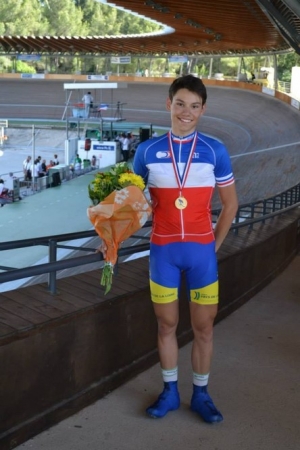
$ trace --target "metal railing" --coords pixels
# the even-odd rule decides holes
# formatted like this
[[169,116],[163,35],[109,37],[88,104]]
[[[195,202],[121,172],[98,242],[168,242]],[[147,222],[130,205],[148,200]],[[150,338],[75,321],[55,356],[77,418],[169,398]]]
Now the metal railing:
[[[243,204],[239,206],[234,222],[231,229],[238,233],[238,229],[247,226],[252,228],[255,223],[260,222],[265,223],[266,220],[275,216],[281,214],[300,205],[300,183],[281,193],[275,195],[266,199],[258,200],[254,202]],[[215,222],[220,214],[221,210],[213,210],[212,213],[213,222]]]
[[[102,254],[95,252],[95,248],[84,247],[62,244],[60,243],[86,238],[93,238],[98,235],[94,230],[88,231],[41,237],[42,238],[20,240],[0,243],[0,250],[13,250],[36,246],[48,246],[48,262],[46,263],[34,266],[19,268],[0,266],[0,270],[4,271],[0,275],[0,284],[7,282],[40,275],[44,274],[48,274],[48,288],[52,295],[56,293],[57,272],[63,270],[103,261]],[[231,231],[237,234],[240,228],[245,227],[251,228],[258,222],[263,223],[267,220],[296,208],[300,208],[300,183],[295,186],[281,193],[269,198],[250,203],[244,204],[239,207],[234,221],[231,227]],[[131,236],[131,238],[135,237],[148,241],[144,244],[130,245],[126,245],[118,250],[118,257],[131,255],[149,250],[150,246],[149,237],[140,234]],[[74,257],[57,261],[57,249],[60,248],[79,251],[90,253],[89,255]],[[213,221],[217,220],[220,210],[213,210],[212,215]],[[148,221],[142,229],[151,227],[152,222]]]
[[282,92],[289,94],[291,91],[291,82],[280,81],[279,79],[278,84],[278,89],[281,93]]

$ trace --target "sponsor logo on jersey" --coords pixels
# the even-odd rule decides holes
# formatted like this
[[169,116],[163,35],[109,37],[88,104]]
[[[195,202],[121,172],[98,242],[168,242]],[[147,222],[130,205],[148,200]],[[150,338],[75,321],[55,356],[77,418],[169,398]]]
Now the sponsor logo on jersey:
[[171,154],[170,155],[170,151],[159,151],[156,153],[156,157],[159,159],[161,159],[170,158]]

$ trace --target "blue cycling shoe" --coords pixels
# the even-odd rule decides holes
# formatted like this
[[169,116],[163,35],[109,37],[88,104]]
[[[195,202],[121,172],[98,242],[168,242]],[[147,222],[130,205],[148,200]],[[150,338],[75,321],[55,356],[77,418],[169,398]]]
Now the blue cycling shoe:
[[177,386],[177,381],[173,382],[165,382],[163,392],[159,396],[156,402],[146,409],[146,413],[153,418],[161,418],[165,416],[169,412],[178,409],[180,405],[180,398]]
[[206,422],[211,423],[215,423],[223,421],[223,417],[219,410],[215,406],[210,396],[207,391],[207,386],[202,386],[204,387],[194,385],[193,395],[191,401],[191,410],[198,413],[202,418]]

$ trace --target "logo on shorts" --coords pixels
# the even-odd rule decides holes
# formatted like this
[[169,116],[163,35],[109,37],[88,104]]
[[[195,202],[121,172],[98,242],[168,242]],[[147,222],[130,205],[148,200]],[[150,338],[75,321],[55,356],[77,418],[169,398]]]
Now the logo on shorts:
[[196,292],[195,290],[194,295],[194,300],[199,300],[200,298],[200,292]]

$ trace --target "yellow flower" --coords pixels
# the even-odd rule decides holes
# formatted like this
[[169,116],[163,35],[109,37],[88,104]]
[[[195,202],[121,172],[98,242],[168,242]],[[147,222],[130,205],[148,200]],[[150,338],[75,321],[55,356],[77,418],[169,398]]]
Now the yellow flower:
[[144,179],[143,181],[142,177],[133,173],[124,173],[119,176],[119,180],[118,180],[121,186],[125,187],[129,185],[134,185],[138,187],[142,190],[144,190],[145,186]]
[[139,188],[143,191],[145,188],[145,184],[143,180],[139,175],[135,175],[130,168],[127,163],[123,162],[112,166],[110,170],[106,172],[98,172],[96,175],[94,180],[89,184],[88,188],[89,196],[95,206],[102,201],[110,194],[115,190],[119,190],[128,186],[133,185]]

